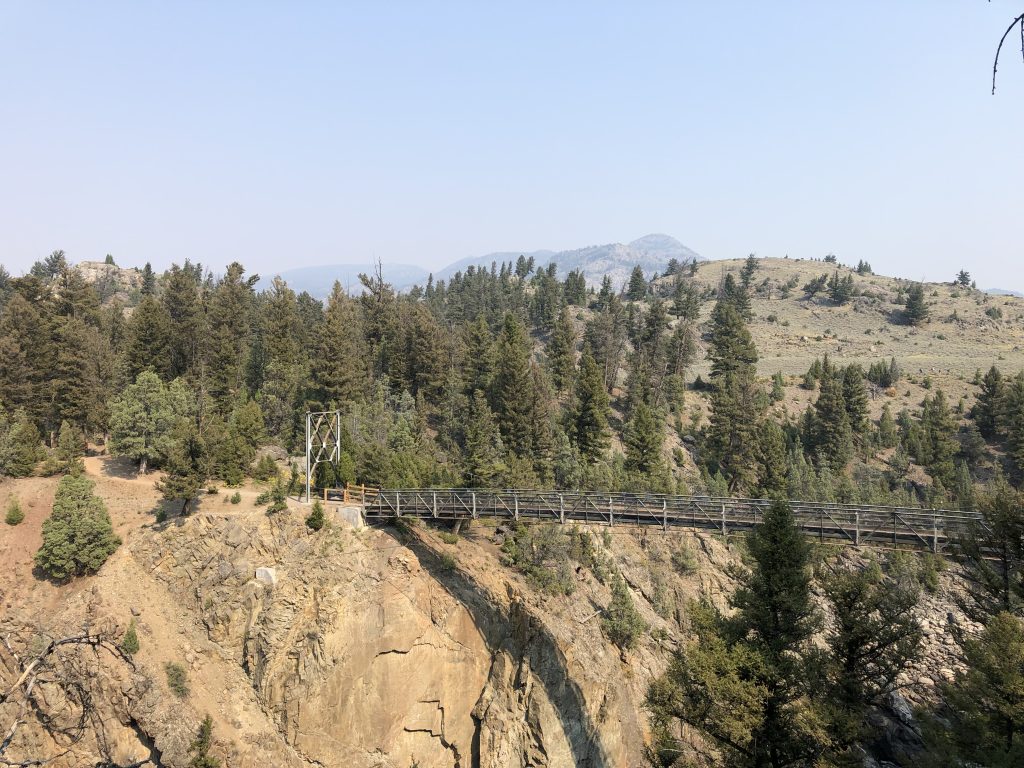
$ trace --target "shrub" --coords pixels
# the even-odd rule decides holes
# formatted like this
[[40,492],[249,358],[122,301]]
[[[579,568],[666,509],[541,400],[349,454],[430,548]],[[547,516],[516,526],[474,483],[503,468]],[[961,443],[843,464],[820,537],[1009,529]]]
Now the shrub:
[[272,479],[276,479],[279,475],[279,470],[277,464],[269,454],[264,454],[259,460],[253,472],[253,476],[258,480],[267,481]]
[[94,482],[83,475],[67,475],[59,482],[52,513],[42,525],[43,544],[35,556],[36,565],[53,578],[61,580],[84,574],[95,573],[120,544],[121,540],[114,534],[111,522],[103,501],[92,493]]
[[287,508],[287,500],[286,487],[279,478],[270,491],[270,504],[267,509],[267,513],[275,513],[283,511]]
[[611,584],[612,600],[603,617],[602,624],[606,634],[611,642],[622,649],[631,648],[646,629],[646,624],[636,608],[631,595],[624,581],[620,575],[616,574]]
[[440,569],[444,572],[450,572],[454,571],[457,565],[457,562],[451,554],[447,553],[443,553],[439,555],[439,561]]
[[441,531],[439,535],[440,539],[445,543],[451,545],[457,544],[459,540],[459,536],[457,534],[447,531]]
[[271,495],[270,491],[264,491],[257,496],[255,501],[256,505],[261,506],[270,503]]
[[688,545],[684,543],[677,549],[673,550],[671,557],[671,562],[675,571],[681,575],[689,575],[695,573],[698,569],[698,562],[695,555]]
[[231,505],[238,505],[241,501],[241,494],[237,491],[231,495],[230,500]]
[[15,497],[11,497],[6,511],[5,522],[7,525],[14,526],[20,524],[24,518],[24,513],[21,508],[19,500]]
[[318,498],[313,503],[312,509],[310,515],[306,518],[305,523],[312,531],[320,531],[323,527],[325,522],[323,506]]
[[140,650],[140,644],[137,633],[135,620],[132,619],[124,635],[120,644],[121,650],[129,656],[134,656]]
[[189,763],[190,768],[220,768],[220,760],[209,755],[213,742],[213,724],[211,716],[207,714],[204,718],[197,735],[197,739],[190,744],[189,752],[194,755]]
[[186,699],[190,694],[190,689],[187,670],[182,664],[175,662],[166,662],[165,667],[168,687],[175,696],[180,699]]

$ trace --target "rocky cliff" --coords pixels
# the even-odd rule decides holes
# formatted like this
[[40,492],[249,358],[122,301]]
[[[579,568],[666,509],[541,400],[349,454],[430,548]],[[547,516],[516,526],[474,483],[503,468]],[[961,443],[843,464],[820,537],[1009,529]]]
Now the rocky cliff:
[[[566,570],[570,595],[552,596],[501,563],[500,542],[507,532],[481,523],[457,540],[422,526],[354,530],[337,519],[318,533],[307,530],[300,507],[278,514],[209,511],[136,532],[101,572],[63,596],[51,614],[28,616],[28,604],[11,606],[0,630],[31,645],[33,636],[75,626],[107,627],[118,638],[130,619],[137,623],[141,646],[133,670],[112,657],[88,657],[93,714],[88,734],[54,765],[79,765],[105,757],[117,764],[187,765],[197,723],[209,712],[215,724],[215,752],[229,766],[352,766],[356,768],[518,768],[546,766],[630,767],[640,765],[647,729],[642,697],[686,629],[686,602],[701,594],[723,604],[732,586],[727,573],[738,554],[717,537],[617,529],[592,534],[593,558]],[[929,657],[906,678],[905,694],[879,722],[881,756],[912,746],[913,731],[897,717],[959,663],[951,625],[964,622],[948,602],[956,577],[947,571],[937,594],[926,596],[923,610]],[[598,577],[601,568],[621,572],[649,629],[634,649],[622,653],[603,636],[600,612],[610,601],[609,589]],[[19,755],[49,753],[60,746],[29,722],[19,736]],[[179,663],[187,670],[190,692],[182,699],[170,692],[166,664]],[[865,557],[849,549],[841,557]]]

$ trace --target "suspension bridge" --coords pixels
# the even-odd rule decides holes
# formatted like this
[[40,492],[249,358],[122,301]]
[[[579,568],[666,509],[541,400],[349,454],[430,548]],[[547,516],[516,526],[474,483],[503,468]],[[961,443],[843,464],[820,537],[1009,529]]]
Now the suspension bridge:
[[[345,502],[361,505],[366,521],[408,517],[442,522],[449,521],[487,519],[593,525],[647,527],[669,531],[677,530],[712,531],[724,535],[749,531],[759,524],[772,501],[767,499],[679,495],[526,490],[434,489],[373,489],[353,486],[343,492]],[[918,548],[939,552],[981,520],[977,514],[964,511],[907,507],[788,501],[798,525],[806,533],[819,539],[858,545]]]
[[[772,501],[768,499],[659,494],[524,490],[436,489],[372,489],[354,485],[343,489],[314,489],[313,480],[318,464],[337,465],[341,452],[341,411],[309,412],[306,417],[306,501],[310,500],[314,491],[322,491],[325,502],[333,499],[360,506],[367,521],[407,517],[439,521],[474,520],[484,518],[517,521],[541,521],[595,525],[650,527],[666,530],[711,530],[725,535],[750,531],[759,524]],[[939,553],[981,520],[977,514],[964,511],[911,507],[788,501],[797,523],[804,532],[820,539],[856,545],[923,548]]]

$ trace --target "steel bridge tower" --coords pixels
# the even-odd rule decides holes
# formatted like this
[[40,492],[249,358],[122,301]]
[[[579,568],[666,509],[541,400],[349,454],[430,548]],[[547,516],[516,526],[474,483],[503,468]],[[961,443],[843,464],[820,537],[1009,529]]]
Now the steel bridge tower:
[[326,462],[337,469],[341,454],[341,410],[321,412],[310,412],[306,414],[306,503],[311,502],[311,485],[316,466]]

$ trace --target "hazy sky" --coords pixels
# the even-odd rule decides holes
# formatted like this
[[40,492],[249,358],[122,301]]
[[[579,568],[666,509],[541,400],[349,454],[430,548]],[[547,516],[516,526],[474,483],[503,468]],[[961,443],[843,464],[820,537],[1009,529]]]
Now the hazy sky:
[[557,249],[629,240],[650,232],[668,232],[707,257],[837,255],[846,262],[868,259],[878,272],[946,281],[965,266],[983,287],[1024,288],[1024,71],[1017,38],[1007,46],[995,97],[988,90],[997,37],[1024,4],[1021,0],[866,0],[856,3],[800,2],[531,3],[463,2],[11,2],[0,0],[0,259],[15,274],[57,247],[77,261],[112,253],[120,264],[166,265],[186,257],[217,267],[236,259],[263,275],[298,265],[380,260],[435,268],[456,259],[497,250]]

